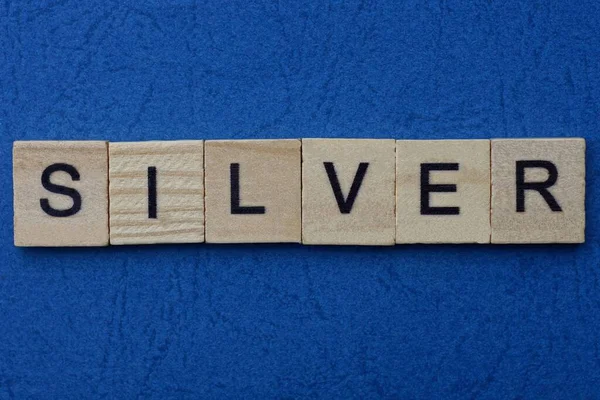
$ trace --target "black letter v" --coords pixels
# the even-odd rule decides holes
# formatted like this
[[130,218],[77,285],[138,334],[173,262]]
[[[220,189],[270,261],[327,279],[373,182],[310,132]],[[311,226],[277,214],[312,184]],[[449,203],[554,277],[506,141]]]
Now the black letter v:
[[359,165],[349,192],[347,198],[344,198],[333,162],[323,162],[336,200],[340,211],[343,214],[349,214],[352,209],[368,167],[369,163],[361,162]]

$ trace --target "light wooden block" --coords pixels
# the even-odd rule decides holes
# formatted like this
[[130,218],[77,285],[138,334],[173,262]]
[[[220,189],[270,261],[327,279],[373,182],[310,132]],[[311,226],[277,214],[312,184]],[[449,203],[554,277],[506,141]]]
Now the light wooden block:
[[[236,243],[301,242],[301,144],[299,140],[223,140],[223,141],[205,141],[206,227],[206,241],[212,243]],[[236,184],[235,176],[239,179]]]
[[[581,243],[585,241],[585,139],[504,139],[492,140],[492,243]],[[544,185],[543,190],[518,190],[523,184],[530,185]],[[556,183],[551,179],[556,171]],[[518,174],[522,177],[518,185]]]
[[[395,141],[391,139],[304,139],[302,143],[303,159],[302,195],[303,203],[303,244],[360,245],[393,245],[395,240],[394,194],[395,180]],[[352,205],[352,194],[356,194]],[[354,185],[355,191],[351,190]]]
[[397,176],[396,186],[397,208],[396,242],[400,244],[417,243],[490,243],[490,140],[398,140],[396,150]]
[[108,172],[107,143],[99,141],[36,141],[18,142],[13,147],[14,213],[14,242],[16,246],[50,247],[85,246],[107,246],[109,241],[108,218]]
[[110,242],[114,245],[172,243],[200,243],[204,241],[204,186],[203,141],[166,141],[123,143],[109,143],[110,166],[109,170],[110,184]]

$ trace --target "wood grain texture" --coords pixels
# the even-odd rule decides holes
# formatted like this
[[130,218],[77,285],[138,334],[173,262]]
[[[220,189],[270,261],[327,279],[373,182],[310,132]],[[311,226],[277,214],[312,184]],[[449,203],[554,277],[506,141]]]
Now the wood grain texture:
[[[492,243],[581,243],[585,241],[585,152],[586,144],[584,139],[504,139],[492,140]],[[516,185],[517,161],[540,160],[550,161],[557,168],[557,182],[547,189],[561,208],[561,212],[553,211],[542,195],[536,191],[526,190],[524,197],[524,212],[517,212],[517,189]],[[524,178],[528,182],[546,182],[549,178],[550,172],[543,168],[527,168]]]
[[[108,246],[109,231],[108,226],[108,172],[107,143],[100,141],[36,141],[22,142],[16,141],[13,146],[14,219],[14,242],[16,246],[62,247],[73,246]],[[73,208],[75,199],[63,194],[52,193],[43,187],[41,179],[43,173],[50,165],[67,164],[75,168],[80,177],[78,181],[64,171],[57,171],[51,174],[49,181],[53,184],[75,189],[81,197],[81,209],[72,216],[62,217],[51,216],[42,209],[40,200],[46,198],[51,208],[58,210],[67,210]]]
[[[396,242],[405,244],[412,243],[490,243],[490,140],[398,140],[396,149],[397,165],[396,207],[397,211]],[[427,199],[429,207],[458,207],[459,215],[432,215],[421,210],[422,193],[421,174],[421,164],[454,164],[458,170],[437,171],[433,170],[426,174],[431,185],[447,184],[454,185],[456,192],[430,192],[422,197]]]
[[[302,140],[303,151],[303,244],[359,245],[393,245],[395,240],[394,198],[395,176],[395,141],[391,139],[306,139]],[[336,173],[341,193],[347,200],[361,163],[369,163],[351,208],[343,214],[334,194],[332,183],[325,165],[330,162]]]
[[[301,146],[299,140],[224,140],[224,141],[205,141],[206,171],[206,241],[212,243],[301,242]],[[231,199],[231,164],[239,164],[239,181],[240,205],[246,207],[265,207],[265,214],[232,214]]]
[[[200,243],[204,241],[204,188],[203,141],[156,141],[157,142],[109,143],[110,162],[110,240],[113,245],[171,243]],[[149,208],[150,196],[149,167],[155,169],[155,215],[150,214]]]

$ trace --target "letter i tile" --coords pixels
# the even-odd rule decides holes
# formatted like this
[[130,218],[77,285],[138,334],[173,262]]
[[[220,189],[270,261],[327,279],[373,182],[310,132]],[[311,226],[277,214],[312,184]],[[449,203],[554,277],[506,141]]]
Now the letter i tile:
[[170,141],[115,143],[109,144],[110,164],[109,174],[110,180],[110,241],[112,245],[169,243],[200,243],[204,241],[204,184],[203,141]]
[[492,139],[492,243],[583,243],[585,239],[585,152],[586,144],[584,139],[574,138],[570,139]]

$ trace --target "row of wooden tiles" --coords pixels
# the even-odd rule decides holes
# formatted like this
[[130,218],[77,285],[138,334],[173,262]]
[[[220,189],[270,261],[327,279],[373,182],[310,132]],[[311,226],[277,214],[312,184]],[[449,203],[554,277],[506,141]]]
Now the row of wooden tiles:
[[102,246],[110,244],[299,242],[307,244],[360,245],[391,245],[395,243],[580,243],[585,241],[585,145],[584,139],[559,139],[437,140],[347,139],[170,141],[115,143],[92,141],[15,141],[13,150],[14,174],[15,246]]

